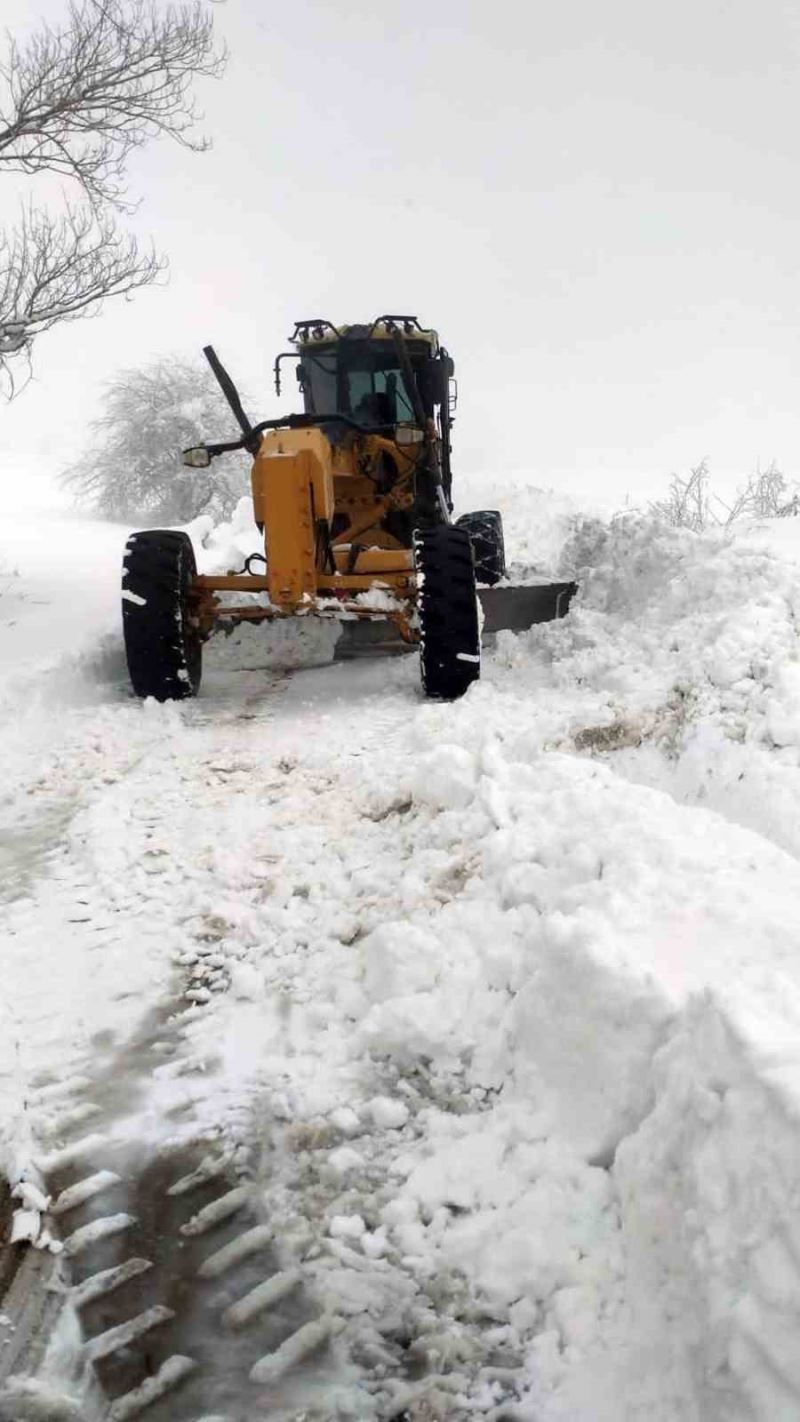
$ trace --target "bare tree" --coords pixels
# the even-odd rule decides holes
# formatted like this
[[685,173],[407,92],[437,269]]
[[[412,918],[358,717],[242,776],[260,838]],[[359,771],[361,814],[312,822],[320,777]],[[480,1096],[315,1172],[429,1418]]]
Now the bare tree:
[[226,57],[214,44],[213,21],[201,2],[159,7],[155,0],[70,0],[66,21],[57,29],[44,24],[24,46],[10,40],[7,58],[0,66],[0,169],[35,177],[47,172],[63,178],[83,198],[80,207],[71,202],[58,214],[28,204],[14,229],[0,236],[0,371],[13,394],[15,362],[21,369],[29,359],[33,337],[57,322],[92,314],[107,296],[126,294],[156,279],[165,264],[153,251],[142,251],[132,236],[119,232],[113,213],[132,209],[125,188],[126,165],[133,151],[163,134],[196,151],[209,146],[206,138],[195,134],[197,115],[190,88],[195,77],[219,75]]
[[211,371],[206,366],[174,359],[162,359],[145,367],[117,372],[104,388],[101,416],[92,423],[93,445],[79,460],[65,470],[61,480],[81,505],[111,520],[174,523],[186,522],[205,511],[217,518],[228,516],[238,500],[247,492],[250,460],[246,455],[217,462],[210,470],[189,470],[181,464],[180,451],[209,438],[232,436],[230,410]]

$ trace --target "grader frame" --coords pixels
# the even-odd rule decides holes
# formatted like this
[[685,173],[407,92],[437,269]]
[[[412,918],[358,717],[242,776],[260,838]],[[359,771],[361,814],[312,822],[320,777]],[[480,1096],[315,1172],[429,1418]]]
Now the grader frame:
[[[132,535],[127,545],[123,579],[123,620],[130,676],[138,695],[180,699],[198,692],[204,642],[217,623],[256,622],[288,617],[331,617],[352,624],[376,620],[392,623],[402,642],[419,643],[423,689],[427,695],[449,699],[462,695],[480,673],[480,641],[476,576],[483,583],[482,600],[506,574],[500,513],[487,509],[452,522],[451,475],[452,361],[433,330],[422,327],[415,317],[385,315],[366,326],[335,327],[325,319],[297,322],[292,353],[282,352],[275,361],[276,387],[280,392],[281,361],[295,357],[305,411],[251,425],[233,381],[210,346],[204,350],[240,428],[240,439],[184,450],[185,465],[206,469],[214,458],[240,448],[252,454],[251,483],[254,519],[263,537],[263,552],[250,555],[240,570],[198,575],[189,536],[176,530],[152,530]],[[575,587],[569,583],[500,590],[514,628],[563,615]]]
[[[412,643],[420,636],[415,613],[416,574],[410,532],[421,523],[449,522],[450,408],[448,382],[454,368],[435,331],[423,329],[414,316],[380,316],[367,327],[338,328],[319,318],[295,323],[293,352],[282,352],[275,361],[275,389],[280,393],[280,362],[288,357],[299,360],[298,373],[306,414],[251,427],[231,379],[210,346],[204,350],[243,432],[240,443],[254,452],[251,478],[254,518],[264,534],[266,573],[242,572],[195,576],[190,594],[193,613],[205,637],[217,621],[261,621],[283,616],[326,615],[352,620],[379,618],[393,623],[403,640]],[[231,446],[209,446],[186,452],[189,464],[228,450]],[[266,594],[262,603],[220,601],[217,594]],[[326,366],[336,385],[322,393],[315,375]],[[386,596],[373,607],[360,600],[378,586]],[[333,409],[315,408],[326,395]]]

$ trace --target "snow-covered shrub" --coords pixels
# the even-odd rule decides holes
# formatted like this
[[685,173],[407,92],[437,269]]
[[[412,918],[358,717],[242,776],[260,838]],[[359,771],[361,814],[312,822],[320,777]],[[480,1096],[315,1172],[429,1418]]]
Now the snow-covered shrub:
[[210,370],[195,363],[167,357],[139,369],[121,370],[104,386],[101,415],[90,425],[96,441],[84,455],[62,472],[62,481],[80,504],[111,520],[171,524],[184,523],[206,513],[216,520],[228,518],[247,489],[249,459],[244,453],[228,455],[208,469],[187,469],[181,462],[181,450],[204,442],[238,437],[231,412]]
[[760,518],[769,518],[795,516],[800,508],[800,497],[797,490],[791,491],[784,476],[773,460],[765,471],[759,471],[751,478],[746,487],[739,495],[732,509],[728,523],[740,516]]
[[800,510],[800,493],[789,485],[774,460],[764,471],[758,470],[738,492],[732,504],[728,505],[711,489],[707,461],[703,461],[693,468],[687,480],[673,474],[666,499],[649,503],[649,512],[661,523],[699,533],[715,528],[726,528],[742,518],[764,519],[796,515]]
[[712,525],[717,525],[721,521],[712,510],[707,462],[703,460],[691,472],[687,480],[673,474],[666,499],[650,503],[650,511],[658,520],[671,526],[687,528],[695,532],[702,532]]

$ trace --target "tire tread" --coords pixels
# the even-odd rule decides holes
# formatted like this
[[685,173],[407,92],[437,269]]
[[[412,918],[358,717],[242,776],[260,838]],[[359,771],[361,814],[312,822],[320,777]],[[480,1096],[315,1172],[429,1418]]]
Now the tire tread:
[[479,510],[462,515],[456,522],[456,527],[465,529],[469,536],[474,558],[476,581],[492,587],[506,575],[506,566],[502,516],[498,510]]
[[[199,636],[188,624],[187,591],[196,572],[194,553],[189,535],[173,530],[147,530],[132,534],[127,541],[123,561],[123,629],[129,674],[134,691],[140,697],[153,697],[160,701],[185,699],[196,695],[200,685],[202,654]],[[144,599],[143,603],[132,602],[124,593],[131,593]]]
[[423,688],[427,697],[450,700],[459,698],[480,675],[479,657],[480,644],[473,558],[469,537],[466,531],[450,524],[415,530],[413,542],[415,562],[419,579],[418,606],[421,628],[420,665]]

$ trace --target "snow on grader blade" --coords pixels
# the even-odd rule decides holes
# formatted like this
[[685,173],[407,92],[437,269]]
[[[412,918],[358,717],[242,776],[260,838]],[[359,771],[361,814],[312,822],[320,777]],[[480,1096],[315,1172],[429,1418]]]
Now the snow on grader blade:
[[195,696],[200,687],[203,644],[218,624],[309,616],[341,619],[344,626],[343,647],[363,644],[377,651],[397,640],[418,650],[424,694],[445,700],[461,697],[480,674],[479,596],[483,605],[484,631],[517,630],[564,615],[575,587],[568,583],[518,588],[501,586],[506,571],[501,514],[495,510],[474,511],[452,521],[451,429],[453,420],[453,362],[434,330],[422,327],[415,316],[382,315],[369,325],[334,326],[324,318],[296,322],[291,349],[275,360],[275,389],[280,395],[282,362],[292,359],[305,410],[252,425],[234,384],[210,345],[204,351],[241,431],[239,438],[184,450],[183,462],[190,468],[208,468],[214,458],[244,448],[253,456],[251,477],[254,519],[263,538],[263,552],[249,556],[241,569],[217,575],[198,574],[189,535],[175,530],[145,530],[129,537],[123,567],[123,626],[128,666],[135,693],[163,701]]

